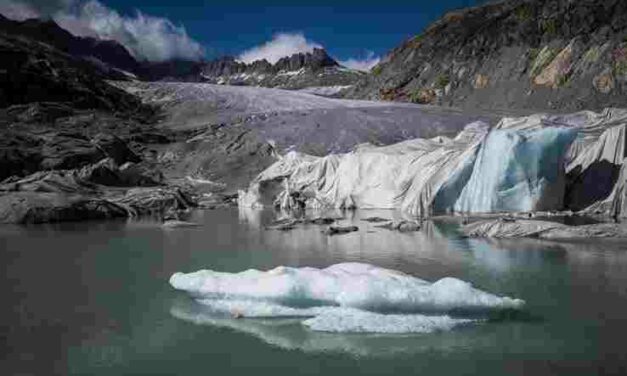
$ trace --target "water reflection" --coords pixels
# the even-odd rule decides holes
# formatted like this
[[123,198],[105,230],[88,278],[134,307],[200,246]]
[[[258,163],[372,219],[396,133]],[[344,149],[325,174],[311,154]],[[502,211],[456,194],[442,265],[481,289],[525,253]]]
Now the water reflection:
[[307,330],[301,323],[302,319],[251,319],[220,316],[210,312],[200,304],[188,298],[181,297],[174,300],[169,313],[176,318],[197,325],[204,325],[228,329],[254,336],[270,346],[288,350],[296,350],[308,353],[342,353],[354,356],[384,357],[422,353],[435,350],[460,350],[466,348],[477,347],[489,343],[489,339],[484,336],[473,337],[459,334],[471,328],[459,328],[454,332],[419,335],[344,334],[319,332]]
[[[289,231],[266,230],[266,226],[285,214],[241,208],[239,212],[239,222],[258,234],[259,242],[273,249],[283,250],[286,254],[291,255],[288,264],[298,266],[327,266],[336,260],[366,260],[380,266],[394,268],[409,272],[408,266],[418,263],[440,264],[441,268],[434,267],[422,274],[420,278],[433,279],[449,275],[458,267],[466,256],[457,250],[468,248],[468,240],[452,234],[457,232],[458,225],[454,222],[438,221],[439,222],[425,221],[419,231],[406,233],[380,228],[381,223],[371,223],[364,220],[375,216],[395,221],[407,219],[403,213],[391,210],[331,211],[307,212],[304,216],[309,219],[322,217],[339,218],[334,225],[341,226],[358,226],[360,231],[347,234],[329,236],[322,233],[326,226],[310,224],[302,224]],[[320,260],[331,260],[324,265],[319,265]],[[307,264],[310,260],[314,264]]]
[[[517,358],[522,367],[537,359],[555,364],[575,360],[594,365],[605,365],[608,359],[627,365],[624,337],[627,327],[627,243],[607,241],[569,243],[522,239],[511,241],[462,238],[457,218],[426,221],[419,232],[401,233],[380,228],[361,219],[376,216],[393,219],[403,218],[393,211],[305,213],[310,216],[325,215],[342,217],[338,224],[359,226],[359,232],[329,237],[321,232],[325,226],[301,225],[288,232],[264,229],[277,218],[277,212],[227,209],[193,212],[189,220],[201,224],[199,228],[182,228],[164,232],[157,220],[95,222],[49,226],[0,226],[0,263],[4,277],[0,292],[7,308],[0,313],[0,331],[5,338],[0,368],[7,374],[66,374],[68,366],[82,366],[76,374],[94,374],[99,361],[89,354],[90,349],[120,354],[125,369],[101,371],[105,374],[180,374],[182,369],[194,373],[223,362],[217,372],[235,374],[227,363],[245,345],[247,367],[238,374],[250,374],[251,368],[290,363],[294,369],[308,363],[308,370],[331,371],[320,365],[321,356],[301,357],[297,354],[326,352],[364,356],[401,355],[386,362],[377,360],[381,370],[398,366],[410,370],[432,366],[428,374],[459,373],[444,366],[475,367],[479,360]],[[403,336],[371,336],[310,332],[297,321],[214,319],[169,287],[168,276],[177,271],[189,272],[204,268],[235,273],[249,268],[268,269],[281,265],[323,267],[351,260],[403,271],[431,282],[447,276],[459,277],[488,292],[525,299],[531,314],[543,318],[542,322],[512,322],[492,323],[427,335]],[[364,374],[352,360],[335,356],[333,364],[347,374]],[[194,353],[198,369],[188,365]],[[592,366],[588,374],[599,374],[601,370]],[[203,324],[225,329],[208,330]]]

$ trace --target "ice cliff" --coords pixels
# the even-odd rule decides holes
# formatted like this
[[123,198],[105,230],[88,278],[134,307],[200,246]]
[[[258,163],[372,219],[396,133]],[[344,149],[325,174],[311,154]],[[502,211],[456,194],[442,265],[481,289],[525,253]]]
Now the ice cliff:
[[567,115],[535,115],[518,118],[504,118],[492,129],[482,122],[471,123],[454,138],[415,139],[388,146],[359,145],[352,152],[318,157],[290,152],[258,176],[245,191],[240,191],[239,205],[250,207],[274,206],[289,209],[298,207],[321,208],[397,208],[414,215],[423,216],[454,212],[477,213],[552,210],[584,210],[616,215],[627,214],[622,208],[626,173],[621,171],[625,157],[627,110],[607,109],[599,113],[583,112]]

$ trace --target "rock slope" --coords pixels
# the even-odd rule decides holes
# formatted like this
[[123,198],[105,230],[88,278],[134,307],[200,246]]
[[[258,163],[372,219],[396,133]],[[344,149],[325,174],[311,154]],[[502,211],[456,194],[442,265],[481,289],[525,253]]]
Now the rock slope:
[[165,179],[156,166],[153,146],[175,142],[176,136],[171,132],[154,127],[159,111],[142,103],[138,98],[111,85],[104,80],[109,77],[90,62],[28,36],[0,30],[0,223],[35,223],[125,217],[149,214],[162,214],[169,211],[189,208],[195,205],[185,188]]
[[451,12],[430,26],[422,33],[408,40],[392,51],[352,91],[349,96],[361,98],[407,101],[464,107],[507,108],[525,108],[551,110],[600,110],[608,106],[622,107],[627,101],[627,3],[621,0],[592,0],[572,1],[550,0],[509,0]]

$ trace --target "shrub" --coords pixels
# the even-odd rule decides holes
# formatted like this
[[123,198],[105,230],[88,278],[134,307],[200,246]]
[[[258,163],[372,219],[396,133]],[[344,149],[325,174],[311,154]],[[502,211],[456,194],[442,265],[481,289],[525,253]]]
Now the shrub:
[[524,4],[517,8],[515,12],[516,18],[521,22],[527,21],[533,17],[533,13],[531,8],[528,4]]
[[552,36],[557,34],[557,28],[558,28],[556,20],[552,19],[550,19],[542,21],[541,26],[542,33]]
[[627,76],[627,62],[622,61],[620,62],[616,62],[614,66],[614,75],[617,76]]
[[433,89],[427,88],[415,89],[410,95],[409,98],[412,103],[423,104],[428,104],[432,103],[436,96],[436,94]]
[[570,75],[563,75],[559,77],[557,84],[558,87],[562,87],[567,86],[570,82]]
[[421,46],[422,42],[424,39],[424,34],[420,34],[411,38],[407,43],[407,47],[412,48],[418,48]]
[[613,70],[615,76],[627,76],[627,47],[620,47],[613,51],[613,57],[614,63]]
[[535,61],[538,56],[540,52],[540,49],[536,48],[530,48],[529,51],[529,57],[532,62]]
[[592,47],[587,51],[583,57],[583,61],[590,63],[594,63],[598,61],[600,57],[600,52],[598,47],[594,46],[595,47]]
[[382,72],[383,68],[381,65],[376,65],[371,69],[371,73],[375,76],[379,76]]
[[448,75],[444,74],[439,74],[436,78],[435,83],[435,87],[438,89],[443,89],[450,83],[450,79]]

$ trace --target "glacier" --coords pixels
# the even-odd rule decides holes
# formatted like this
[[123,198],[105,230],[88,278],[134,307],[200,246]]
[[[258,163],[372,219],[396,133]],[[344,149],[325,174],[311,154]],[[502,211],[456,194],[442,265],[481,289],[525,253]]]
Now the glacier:
[[285,210],[308,208],[332,208],[399,209],[416,217],[452,213],[526,212],[570,210],[627,216],[624,184],[627,178],[627,173],[623,171],[626,141],[627,110],[607,109],[598,113],[587,111],[564,115],[539,114],[515,118],[504,118],[492,128],[480,121],[469,124],[454,138],[442,137],[409,140],[386,146],[358,145],[351,152],[318,157],[291,151],[254,179],[247,189],[239,192],[238,204],[243,207],[278,207]]
[[482,321],[481,315],[495,310],[520,309],[526,304],[523,300],[499,296],[474,288],[470,283],[454,278],[444,278],[432,283],[400,272],[360,263],[341,263],[322,269],[309,267],[295,268],[282,266],[268,271],[249,270],[238,273],[228,273],[206,270],[186,274],[177,272],[171,276],[170,283],[173,288],[187,293],[216,317],[249,318],[306,318],[302,324],[314,331],[384,333],[429,333],[442,330],[449,330],[457,326]]

